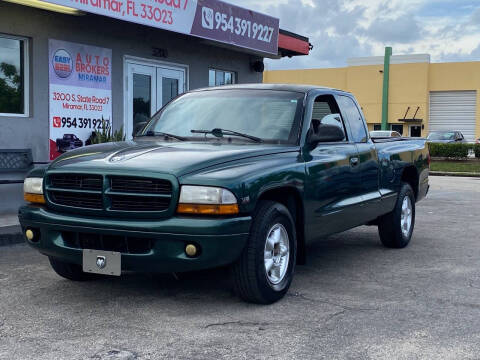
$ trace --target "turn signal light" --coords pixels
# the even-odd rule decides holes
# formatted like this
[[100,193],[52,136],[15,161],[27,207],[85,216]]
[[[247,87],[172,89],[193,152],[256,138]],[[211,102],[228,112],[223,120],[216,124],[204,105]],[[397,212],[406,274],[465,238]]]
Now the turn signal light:
[[24,193],[24,200],[27,202],[39,204],[45,204],[45,199],[43,195],[41,194]]
[[182,214],[207,215],[235,215],[239,213],[239,209],[237,204],[220,204],[216,205],[204,204],[179,204],[177,208],[177,213]]

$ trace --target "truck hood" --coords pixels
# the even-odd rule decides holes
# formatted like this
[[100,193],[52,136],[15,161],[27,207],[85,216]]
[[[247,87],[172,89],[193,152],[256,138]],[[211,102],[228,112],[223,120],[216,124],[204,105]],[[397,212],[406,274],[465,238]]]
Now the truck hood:
[[170,174],[178,177],[196,172],[212,166],[243,159],[280,153],[300,151],[298,146],[248,143],[230,143],[210,141],[206,142],[197,141],[183,142],[158,141],[143,139],[138,140],[94,145],[70,151],[64,154],[51,163],[47,170],[70,171],[76,172],[81,171],[129,172],[141,174],[146,173],[155,173]]

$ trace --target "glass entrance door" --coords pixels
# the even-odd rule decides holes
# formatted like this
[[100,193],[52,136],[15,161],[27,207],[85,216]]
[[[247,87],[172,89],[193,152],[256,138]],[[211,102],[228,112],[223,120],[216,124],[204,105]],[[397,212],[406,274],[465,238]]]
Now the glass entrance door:
[[421,126],[419,125],[410,125],[410,137],[421,137]]
[[127,62],[126,107],[125,131],[127,139],[131,139],[133,135],[140,131],[143,127],[154,114],[172,99],[185,91],[185,70],[181,68],[165,67],[154,64],[150,64],[131,62]]
[[136,64],[129,64],[128,69],[128,92],[127,96],[128,106],[128,111],[127,122],[125,128],[127,136],[129,139],[141,129],[155,112],[157,107],[156,102],[157,98],[156,95],[157,91],[156,84],[156,72],[154,67],[147,66]]
[[169,102],[174,98],[185,91],[184,86],[184,70],[176,70],[161,68],[157,68],[157,104],[159,104],[158,110]]

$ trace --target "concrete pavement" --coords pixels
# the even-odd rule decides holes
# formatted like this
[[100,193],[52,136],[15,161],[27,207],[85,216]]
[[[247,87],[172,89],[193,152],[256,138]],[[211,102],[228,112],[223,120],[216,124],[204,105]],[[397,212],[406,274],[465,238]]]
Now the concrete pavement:
[[375,227],[363,227],[331,237],[308,248],[308,264],[298,267],[290,292],[285,299],[271,306],[258,306],[244,303],[232,295],[226,270],[222,269],[184,275],[178,280],[169,275],[151,275],[129,274],[119,278],[106,278],[92,282],[76,283],[61,279],[50,268],[47,259],[24,245],[0,247],[0,359],[220,359],[479,359],[480,349],[480,179],[433,177],[431,191],[427,199],[418,204],[416,229],[410,246],[402,250],[385,249],[380,244]]
[[0,213],[0,247],[6,245],[23,242],[23,237],[21,233],[21,228],[19,224],[17,213]]

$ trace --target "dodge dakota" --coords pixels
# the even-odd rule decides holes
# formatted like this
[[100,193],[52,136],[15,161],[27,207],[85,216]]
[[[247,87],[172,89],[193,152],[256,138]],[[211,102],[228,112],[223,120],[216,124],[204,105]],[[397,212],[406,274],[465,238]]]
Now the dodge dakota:
[[363,225],[378,226],[379,237],[384,246],[397,249],[407,246],[412,236],[415,222],[415,204],[427,195],[430,158],[424,139],[391,138],[371,139],[362,112],[352,93],[310,86],[256,84],[227,86],[192,91],[177,97],[158,112],[132,141],[94,145],[65,153],[46,167],[33,170],[24,181],[24,196],[27,203],[19,209],[19,218],[27,243],[48,257],[53,270],[63,277],[72,280],[85,280],[99,275],[121,275],[122,271],[159,272],[184,272],[228,265],[231,269],[232,285],[238,295],[246,301],[267,304],[282,299],[290,286],[296,265],[306,262],[307,245],[328,235]]
[[76,135],[72,134],[64,134],[62,138],[58,138],[56,139],[56,143],[57,151],[63,153],[69,150],[81,147],[83,146],[83,141],[79,139]]

